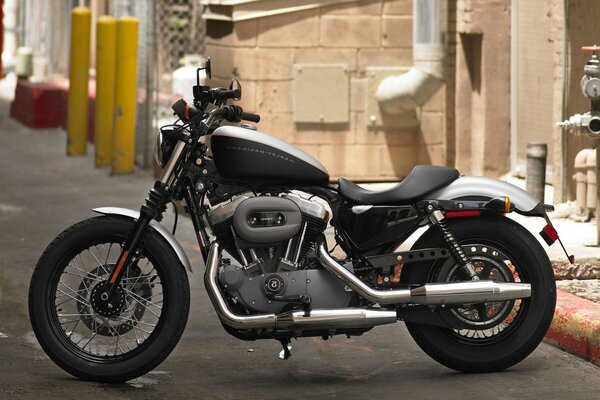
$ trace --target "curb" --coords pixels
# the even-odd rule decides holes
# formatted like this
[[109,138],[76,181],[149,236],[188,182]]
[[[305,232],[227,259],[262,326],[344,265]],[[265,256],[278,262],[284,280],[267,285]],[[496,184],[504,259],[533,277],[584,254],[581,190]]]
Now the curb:
[[568,352],[579,356],[595,364],[600,366],[600,304],[593,302],[559,290],[557,290],[557,303],[554,318],[550,328],[546,335],[546,342]]

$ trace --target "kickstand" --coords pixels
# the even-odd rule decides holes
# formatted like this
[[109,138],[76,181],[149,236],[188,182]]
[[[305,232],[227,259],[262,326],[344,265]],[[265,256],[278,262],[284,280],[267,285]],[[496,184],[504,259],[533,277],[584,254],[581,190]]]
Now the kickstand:
[[291,356],[291,350],[292,346],[289,344],[291,343],[290,339],[286,337],[287,338],[283,338],[279,339],[280,342],[283,348],[283,349],[279,354],[279,358],[282,360],[288,360]]

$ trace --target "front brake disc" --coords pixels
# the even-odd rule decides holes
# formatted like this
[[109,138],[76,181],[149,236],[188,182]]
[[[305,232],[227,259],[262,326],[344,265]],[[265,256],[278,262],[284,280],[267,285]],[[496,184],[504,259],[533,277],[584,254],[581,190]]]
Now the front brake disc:
[[[77,301],[77,310],[80,315],[80,319],[91,331],[103,336],[112,336],[125,334],[135,327],[139,321],[143,318],[146,308],[143,302],[151,298],[152,294],[151,282],[141,274],[140,268],[136,265],[131,267],[124,282],[121,283],[120,287],[124,293],[124,303],[118,314],[113,315],[109,317],[104,317],[95,311],[92,306],[87,305],[92,303],[92,289],[102,281],[108,279],[109,273],[114,267],[114,265],[101,266],[89,272],[87,276],[82,279],[78,289],[78,293],[85,293],[86,303]],[[128,291],[136,295],[135,299]]]

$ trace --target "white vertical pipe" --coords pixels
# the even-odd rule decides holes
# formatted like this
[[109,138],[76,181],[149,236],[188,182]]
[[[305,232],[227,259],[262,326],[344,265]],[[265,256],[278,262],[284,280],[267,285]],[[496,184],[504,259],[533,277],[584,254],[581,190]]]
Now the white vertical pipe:
[[392,114],[419,107],[426,103],[439,89],[445,82],[444,60],[446,48],[447,20],[447,0],[413,0],[413,67],[407,72],[401,75],[388,77],[382,81],[377,90],[376,97],[384,111]]
[[[563,0],[563,37],[562,72],[562,120],[564,121],[567,117],[567,78],[568,46],[568,31],[569,27],[568,20],[568,0]],[[560,201],[564,203],[567,199],[567,186],[568,186],[566,170],[567,151],[568,147],[567,140],[567,130],[564,126],[561,130],[561,145],[560,190]]]

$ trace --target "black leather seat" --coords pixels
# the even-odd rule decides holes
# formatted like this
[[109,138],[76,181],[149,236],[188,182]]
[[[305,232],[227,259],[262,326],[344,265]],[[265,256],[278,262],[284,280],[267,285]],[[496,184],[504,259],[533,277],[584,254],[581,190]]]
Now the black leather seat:
[[338,178],[339,190],[341,195],[355,204],[372,205],[406,203],[423,198],[428,193],[447,185],[455,180],[459,177],[459,173],[456,169],[436,166],[422,165],[414,167],[407,177],[394,187],[384,191],[375,192],[367,190],[344,178]]

